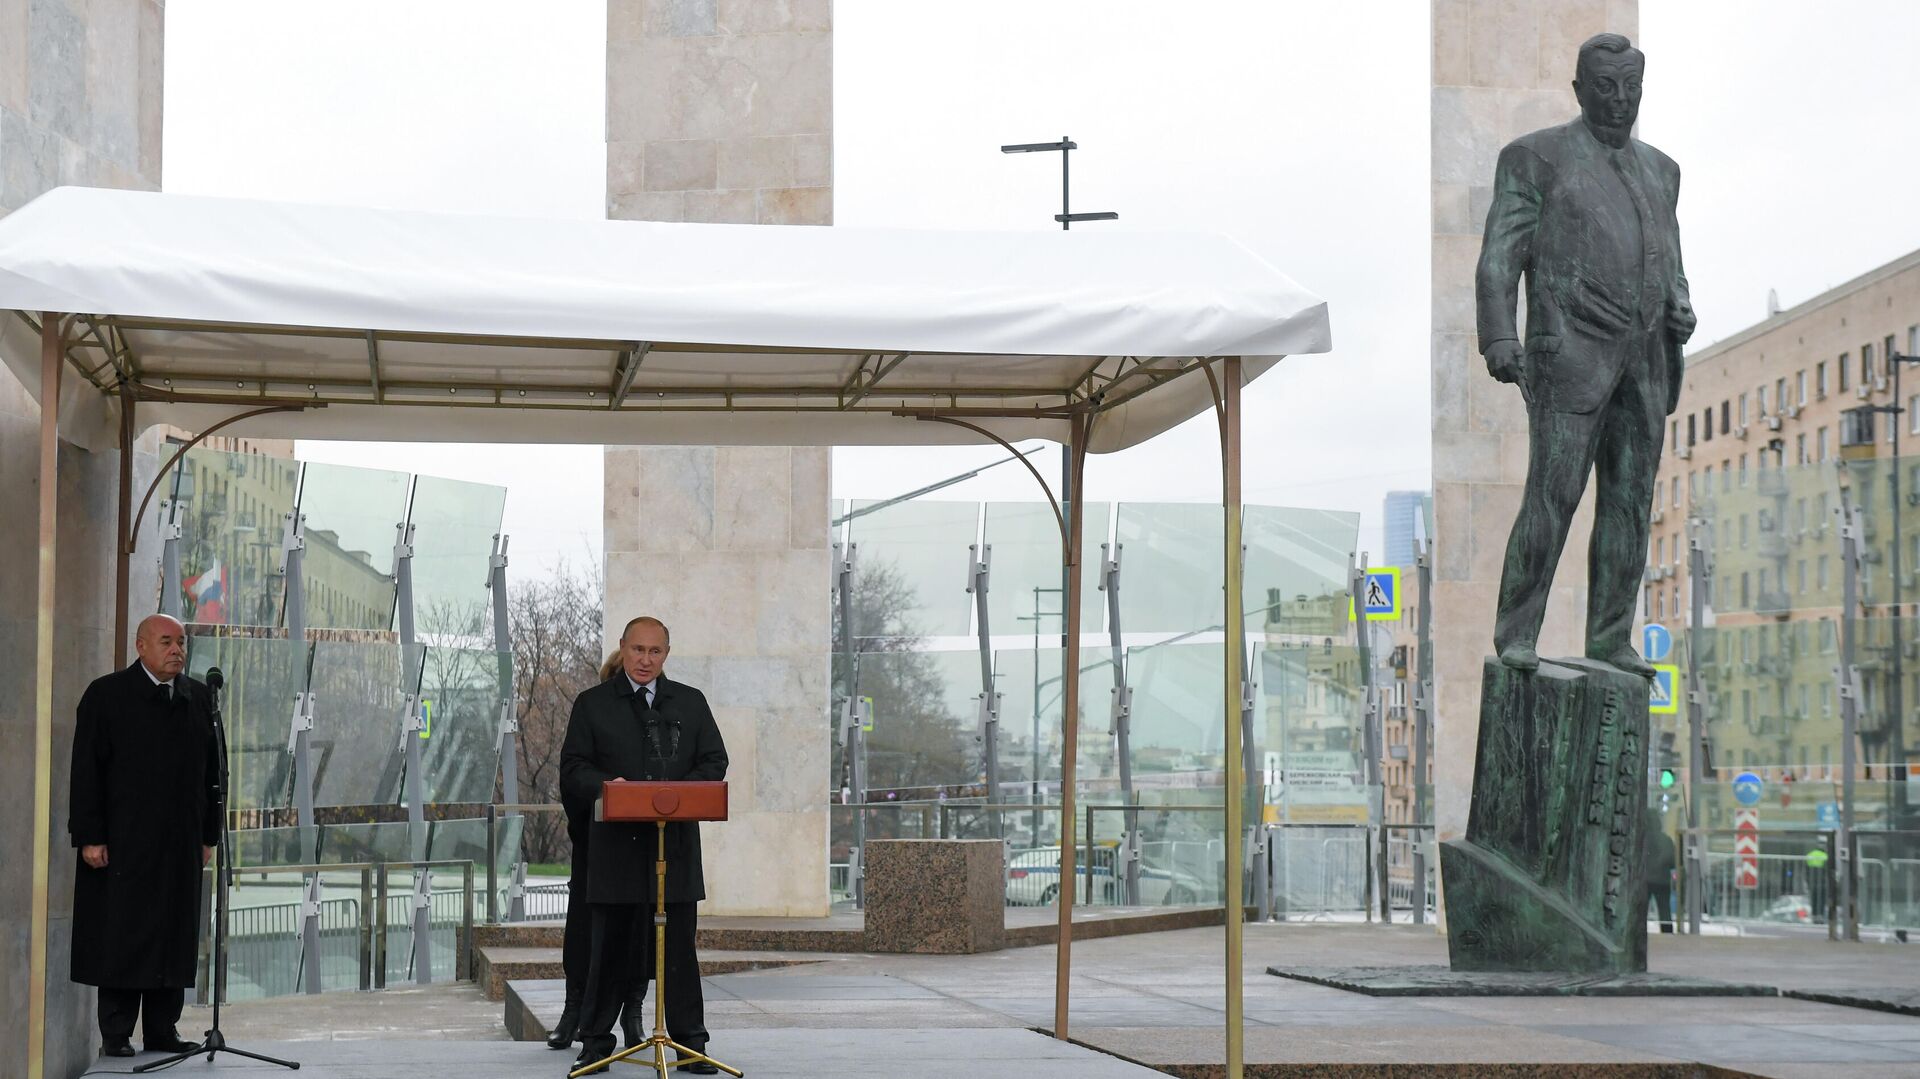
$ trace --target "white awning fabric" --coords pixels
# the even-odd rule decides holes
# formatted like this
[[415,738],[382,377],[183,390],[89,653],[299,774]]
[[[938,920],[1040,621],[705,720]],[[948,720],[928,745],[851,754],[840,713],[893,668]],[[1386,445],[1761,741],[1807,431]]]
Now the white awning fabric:
[[1238,354],[1248,381],[1286,356],[1330,349],[1327,304],[1225,236],[1096,230],[1007,233],[494,218],[61,187],[0,220],[0,355],[31,393],[39,389],[39,311],[74,314],[61,426],[82,445],[112,445],[122,383],[139,403],[137,421],[202,429],[251,405],[325,405],[246,420],[226,432],[277,437],[632,444],[911,444],[980,442],[975,431],[919,419],[937,412],[1012,438],[1067,439],[1070,414],[1090,415],[1093,453],[1133,446],[1212,406],[1201,360]]

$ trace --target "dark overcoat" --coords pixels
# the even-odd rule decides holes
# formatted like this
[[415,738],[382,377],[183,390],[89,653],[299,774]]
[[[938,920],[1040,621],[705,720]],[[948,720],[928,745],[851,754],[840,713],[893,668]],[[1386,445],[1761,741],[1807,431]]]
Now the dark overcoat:
[[105,843],[109,865],[96,870],[77,857],[70,978],[78,983],[118,988],[182,988],[194,985],[202,882],[203,848],[217,843],[221,820],[216,742],[211,728],[211,696],[204,685],[181,674],[170,702],[138,664],[94,680],[79,701],[71,773],[69,831],[74,848]]
[[[623,671],[580,694],[574,702],[562,750],[561,775],[563,799],[590,807],[605,781],[613,779],[724,780],[729,759],[720,732],[702,692],[661,675],[655,683],[655,706],[650,714],[636,706],[636,693]],[[587,872],[586,899],[598,903],[653,903],[656,824],[592,821],[588,827],[591,856]],[[698,823],[686,822],[667,825],[667,902],[691,902],[705,898]],[[672,749],[665,755],[655,754],[654,733],[660,735],[659,747]]]

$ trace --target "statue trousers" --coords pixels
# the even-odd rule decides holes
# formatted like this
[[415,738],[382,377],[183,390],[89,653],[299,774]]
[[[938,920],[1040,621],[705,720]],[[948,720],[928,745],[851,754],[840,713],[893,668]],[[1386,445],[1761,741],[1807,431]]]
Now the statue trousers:
[[1657,328],[1636,332],[1620,346],[1630,350],[1619,380],[1602,406],[1590,413],[1554,411],[1538,401],[1529,401],[1530,444],[1528,470],[1520,508],[1509,539],[1498,600],[1495,631],[1496,651],[1518,643],[1536,647],[1554,575],[1590,472],[1596,481],[1595,515],[1589,551],[1585,654],[1603,660],[1630,646],[1634,611],[1647,559],[1650,512],[1665,427],[1667,392],[1663,332]]

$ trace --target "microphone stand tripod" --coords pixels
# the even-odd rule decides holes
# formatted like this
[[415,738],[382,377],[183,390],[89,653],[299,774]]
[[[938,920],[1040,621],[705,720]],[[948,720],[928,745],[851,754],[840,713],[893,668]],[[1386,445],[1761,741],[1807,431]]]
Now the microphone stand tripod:
[[302,1066],[298,1063],[228,1046],[220,1027],[220,1012],[226,979],[226,936],[229,888],[232,884],[231,843],[227,809],[229,782],[227,744],[220,703],[224,679],[217,667],[208,671],[207,683],[211,698],[210,716],[217,754],[217,792],[219,799],[221,828],[216,853],[216,871],[214,881],[215,919],[212,987],[213,993],[212,1022],[200,1046],[131,1069],[136,1074],[169,1067],[203,1052],[210,1063],[216,1053],[226,1053],[295,1070]]

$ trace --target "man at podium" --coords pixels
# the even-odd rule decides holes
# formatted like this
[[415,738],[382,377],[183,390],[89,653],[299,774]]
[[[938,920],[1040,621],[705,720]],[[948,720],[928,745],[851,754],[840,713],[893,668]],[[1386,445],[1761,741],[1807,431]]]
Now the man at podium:
[[[562,749],[561,784],[567,796],[592,803],[607,780],[724,780],[729,761],[719,729],[701,691],[662,675],[670,649],[669,629],[657,618],[639,617],[626,624],[620,642],[621,672],[576,697]],[[584,896],[592,907],[592,954],[580,1030],[582,1064],[604,1059],[614,1051],[612,1028],[623,1004],[632,999],[636,1016],[654,964],[650,916],[654,903],[655,824],[594,821],[590,824],[590,859]],[[668,1031],[675,1041],[703,1053],[708,1040],[695,944],[696,903],[705,897],[698,823],[678,822],[666,826],[665,1012]],[[697,1060],[677,1070],[697,1074],[718,1074],[714,1065]]]

